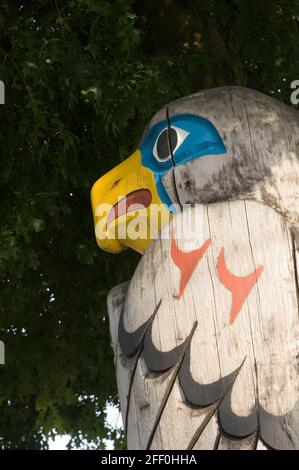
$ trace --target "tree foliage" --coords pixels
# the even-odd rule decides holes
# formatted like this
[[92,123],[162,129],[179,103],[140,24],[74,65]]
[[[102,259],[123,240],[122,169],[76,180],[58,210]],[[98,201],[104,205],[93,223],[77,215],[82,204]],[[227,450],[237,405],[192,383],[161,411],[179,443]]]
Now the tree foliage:
[[6,104],[1,106],[0,165],[0,339],[5,342],[7,364],[0,366],[0,448],[46,448],[48,437],[54,433],[68,433],[72,438],[70,445],[79,445],[84,440],[96,447],[103,446],[103,438],[117,438],[117,433],[105,425],[105,406],[108,401],[118,403],[105,302],[107,290],[131,276],[138,258],[132,251],[116,256],[99,251],[95,244],[89,194],[93,182],[136,148],[143,129],[153,112],[169,101],[204,88],[235,84],[255,88],[290,103],[290,82],[299,78],[299,0],[228,0],[146,0],[135,2],[131,0],[8,0],[0,2],[0,78],[6,85]]

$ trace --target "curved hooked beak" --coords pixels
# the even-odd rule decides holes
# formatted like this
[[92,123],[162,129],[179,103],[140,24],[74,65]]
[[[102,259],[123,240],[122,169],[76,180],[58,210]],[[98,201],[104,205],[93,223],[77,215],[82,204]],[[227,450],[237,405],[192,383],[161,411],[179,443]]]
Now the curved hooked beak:
[[96,239],[99,247],[109,252],[118,253],[123,251],[126,247],[130,247],[141,253],[145,251],[152,240],[166,223],[173,217],[158,195],[155,178],[151,170],[142,166],[140,150],[136,150],[130,157],[96,181],[91,190],[91,200],[94,219]]

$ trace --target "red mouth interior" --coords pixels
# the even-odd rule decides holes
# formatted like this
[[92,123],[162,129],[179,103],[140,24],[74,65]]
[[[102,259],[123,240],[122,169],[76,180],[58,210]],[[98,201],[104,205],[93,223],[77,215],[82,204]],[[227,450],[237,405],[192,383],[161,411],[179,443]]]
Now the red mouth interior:
[[152,197],[151,192],[147,189],[139,189],[141,190],[136,190],[130,193],[123,198],[114,205],[109,213],[106,224],[107,229],[111,222],[119,217],[124,214],[134,211],[149,207],[150,203],[151,205]]

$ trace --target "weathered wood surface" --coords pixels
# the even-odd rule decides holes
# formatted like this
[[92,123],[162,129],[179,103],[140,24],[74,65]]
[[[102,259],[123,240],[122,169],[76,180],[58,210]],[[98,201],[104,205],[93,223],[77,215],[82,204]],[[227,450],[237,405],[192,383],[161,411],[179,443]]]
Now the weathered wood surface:
[[224,435],[220,436],[219,442],[216,450],[257,450],[257,438],[256,434],[252,434],[242,439],[231,438]]
[[[298,357],[299,349],[298,285],[296,253],[294,242],[289,226],[281,216],[263,204],[250,201],[234,201],[199,206],[176,217],[170,227],[178,234],[181,227],[187,228],[190,212],[197,215],[197,228],[190,239],[191,230],[184,232],[184,238],[176,240],[178,248],[186,252],[202,246],[207,239],[211,240],[179,300],[180,271],[171,258],[171,239],[162,239],[165,231],[151,245],[142,258],[129,285],[114,289],[108,299],[111,334],[116,358],[116,367],[123,422],[127,424],[127,445],[129,449],[256,449],[263,448],[265,440],[276,448],[299,448],[299,418],[298,407],[294,410],[299,397]],[[225,391],[219,400],[212,400],[209,406],[190,406],[178,378],[188,355],[180,356],[176,364],[164,373],[150,371],[147,365],[145,351],[140,350],[129,360],[119,348],[117,330],[122,303],[124,310],[124,326],[128,332],[134,331],[148,320],[161,299],[161,305],[152,322],[152,341],[157,350],[164,352],[184,343],[193,328],[194,333],[190,340],[190,368],[193,379],[200,384],[212,384],[238,370],[233,385]],[[232,294],[219,280],[220,253],[223,248],[226,267],[234,276],[246,276],[259,268],[264,267],[234,320],[230,325]],[[269,420],[279,432],[271,432],[261,409],[275,417]],[[263,419],[261,427],[255,428],[254,421]],[[130,404],[127,399],[131,382]],[[123,303],[126,286],[128,289]]]
[[261,451],[269,450],[264,444],[261,440],[258,440],[256,448],[256,450],[263,450]]
[[[299,213],[298,209],[299,191],[299,113],[283,103],[256,91],[240,87],[225,87],[204,91],[175,101],[166,106],[170,123],[173,115],[190,114],[206,118],[215,125],[222,139],[227,151],[226,155],[210,155],[191,160],[184,165],[176,166],[173,171],[166,174],[162,181],[172,200],[181,204],[203,204],[220,201],[242,200],[253,200],[261,202],[277,211],[299,231]],[[166,116],[166,110],[162,109],[154,116],[149,126]]]

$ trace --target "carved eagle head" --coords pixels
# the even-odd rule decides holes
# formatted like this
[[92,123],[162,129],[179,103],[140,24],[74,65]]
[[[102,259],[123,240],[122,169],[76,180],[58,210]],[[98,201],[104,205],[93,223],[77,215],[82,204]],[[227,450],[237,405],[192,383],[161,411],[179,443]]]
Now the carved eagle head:
[[239,199],[260,201],[273,208],[285,217],[295,228],[299,228],[299,220],[297,203],[299,182],[298,178],[299,170],[299,113],[286,105],[256,91],[238,87],[226,87],[201,92],[171,103],[156,113],[147,126],[137,150],[126,160],[97,180],[91,191],[91,197],[97,243],[102,249],[118,253],[128,246],[143,253],[152,240],[177,211],[186,204],[209,203]]

